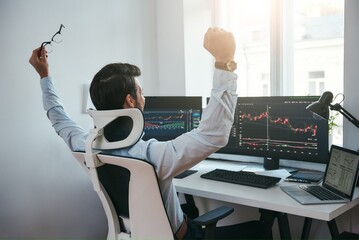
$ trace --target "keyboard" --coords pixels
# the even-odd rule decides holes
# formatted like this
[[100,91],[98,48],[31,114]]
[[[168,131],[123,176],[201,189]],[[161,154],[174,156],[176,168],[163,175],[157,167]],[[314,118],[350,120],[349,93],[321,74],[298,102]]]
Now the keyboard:
[[268,176],[258,175],[252,172],[240,171],[235,171],[220,169],[216,169],[201,175],[202,178],[219,181],[243,185],[260,188],[264,188],[265,189],[275,185],[277,183],[282,179],[280,178]]
[[326,200],[342,200],[343,198],[333,193],[326,189],[321,186],[315,185],[305,186],[307,185],[300,185],[299,187],[304,190],[308,192],[321,200],[325,201]]

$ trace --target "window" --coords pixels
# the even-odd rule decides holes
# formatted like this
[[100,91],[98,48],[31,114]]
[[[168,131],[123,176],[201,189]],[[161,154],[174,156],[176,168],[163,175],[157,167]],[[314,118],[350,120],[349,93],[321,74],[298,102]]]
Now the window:
[[[331,91],[335,95],[343,92],[344,32],[344,0],[215,0],[215,17],[216,25],[234,32],[237,44],[236,58],[240,75],[240,80],[238,86],[238,95],[243,96],[288,95],[319,95],[326,91]],[[336,137],[332,143],[342,144],[341,131],[338,127],[338,132],[332,134]],[[337,124],[342,125],[339,121]]]
[[308,94],[311,95],[319,95],[324,92],[325,82],[325,71],[312,71],[308,73]]
[[309,79],[311,79],[324,78],[325,76],[325,71],[311,71],[310,73],[309,71],[308,77],[309,75]]

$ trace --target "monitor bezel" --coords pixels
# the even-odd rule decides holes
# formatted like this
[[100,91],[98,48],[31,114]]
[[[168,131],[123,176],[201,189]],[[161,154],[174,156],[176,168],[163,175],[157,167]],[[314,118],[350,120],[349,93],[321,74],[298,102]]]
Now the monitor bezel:
[[[321,120],[323,129],[321,129],[324,136],[321,136],[323,142],[321,145],[321,150],[318,155],[305,155],[289,153],[281,152],[263,151],[251,150],[227,148],[226,146],[218,150],[216,153],[246,156],[259,157],[264,157],[264,164],[268,164],[268,160],[273,160],[275,166],[267,168],[276,168],[279,163],[279,160],[291,160],[295,161],[304,162],[320,163],[325,164],[328,162],[329,152],[329,141],[328,124],[325,124],[326,120]],[[281,101],[286,99],[291,100],[296,99],[306,101],[311,101],[313,102],[318,100],[320,96],[251,96],[249,97],[238,97],[237,101],[237,105],[235,115],[235,119],[237,116],[237,108],[240,101],[243,103],[244,101],[249,102],[250,100],[258,102]],[[207,100],[208,103],[208,97]]]

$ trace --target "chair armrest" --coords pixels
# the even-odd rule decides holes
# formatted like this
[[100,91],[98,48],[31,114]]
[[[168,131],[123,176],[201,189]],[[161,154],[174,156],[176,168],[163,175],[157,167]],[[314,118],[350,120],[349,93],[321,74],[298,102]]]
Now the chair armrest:
[[197,225],[205,226],[217,223],[218,221],[231,214],[234,210],[233,208],[225,206],[221,206],[198,217],[192,220]]

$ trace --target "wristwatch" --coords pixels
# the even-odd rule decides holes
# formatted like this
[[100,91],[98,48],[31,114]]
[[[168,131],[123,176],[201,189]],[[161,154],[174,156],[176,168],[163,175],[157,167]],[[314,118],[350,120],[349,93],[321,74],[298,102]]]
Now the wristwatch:
[[228,71],[232,71],[232,72],[237,69],[237,63],[233,60],[231,60],[226,63],[222,62],[215,62],[215,67],[222,70]]

